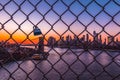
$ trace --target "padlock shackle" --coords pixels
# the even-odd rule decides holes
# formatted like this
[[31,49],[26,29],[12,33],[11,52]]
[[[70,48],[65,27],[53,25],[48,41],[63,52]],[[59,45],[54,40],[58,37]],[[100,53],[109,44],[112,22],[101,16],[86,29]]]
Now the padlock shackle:
[[35,26],[33,26],[33,29],[38,28]]

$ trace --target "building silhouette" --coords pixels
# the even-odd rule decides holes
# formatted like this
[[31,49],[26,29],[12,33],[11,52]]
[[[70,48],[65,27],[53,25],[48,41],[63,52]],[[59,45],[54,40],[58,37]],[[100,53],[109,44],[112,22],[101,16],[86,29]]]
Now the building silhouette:
[[[88,34],[83,35],[81,38],[78,38],[78,36],[74,35],[72,40],[72,37],[69,35],[68,34],[65,38],[65,40],[63,36],[58,42],[57,40],[58,44],[57,42],[57,47],[60,47],[65,48],[63,47],[67,48],[65,47],[76,48],[93,49],[104,49],[102,48],[106,49],[104,48],[109,49],[118,49],[120,48],[116,47],[117,45],[120,46],[120,42],[117,37],[116,41],[114,40],[114,36],[108,36],[107,40],[105,37],[104,42],[102,37],[103,36],[95,31],[93,31],[93,40],[90,39],[90,35]],[[51,42],[54,43],[54,40]]]
[[108,45],[113,46],[115,46],[114,40],[114,36],[108,36]]
[[47,45],[52,47],[55,46],[56,40],[54,37],[50,36],[48,39],[48,41]]

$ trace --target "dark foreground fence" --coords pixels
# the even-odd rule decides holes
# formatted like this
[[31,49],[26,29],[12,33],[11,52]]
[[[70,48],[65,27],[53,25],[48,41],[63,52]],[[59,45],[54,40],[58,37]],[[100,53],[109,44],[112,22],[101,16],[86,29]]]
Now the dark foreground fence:
[[120,23],[120,0],[0,0],[0,80],[120,80]]

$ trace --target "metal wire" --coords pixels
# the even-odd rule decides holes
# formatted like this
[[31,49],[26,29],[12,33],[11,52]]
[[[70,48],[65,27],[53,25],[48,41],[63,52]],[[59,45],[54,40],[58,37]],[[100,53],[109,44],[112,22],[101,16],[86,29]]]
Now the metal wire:
[[[109,0],[103,1],[104,3],[103,2],[102,4],[100,0],[86,0],[84,4],[84,0],[52,0],[1,0],[0,3],[0,35],[1,40],[5,39],[3,42],[1,41],[0,46],[2,50],[5,48],[10,46],[11,48],[14,46],[16,47],[13,53],[17,53],[15,54],[10,54],[6,56],[1,59],[0,60],[4,59],[5,61],[0,63],[0,74],[4,73],[2,72],[3,70],[5,74],[7,74],[2,77],[0,76],[1,80],[104,80],[102,79],[111,80],[119,80],[120,78],[120,69],[119,56],[120,44],[119,44],[115,41],[111,41],[106,45],[98,46],[96,45],[101,45],[97,42],[99,41],[94,40],[94,45],[91,41],[86,41],[86,43],[82,42],[82,37],[79,41],[79,37],[84,35],[85,32],[94,39],[97,37],[92,34],[89,29],[89,28],[94,22],[99,28],[98,36],[104,33],[108,36],[110,36],[113,38],[119,37],[120,32],[120,28],[118,31],[113,37],[106,28],[108,28],[109,24],[113,24],[117,26],[115,27],[120,27],[120,23],[116,19],[116,17],[119,17],[120,12],[120,4],[119,0]],[[45,61],[41,60],[36,61],[31,59],[27,59],[32,55],[37,52],[37,44],[33,41],[35,40],[29,37],[33,34],[33,31],[26,32],[26,30],[22,27],[25,23],[29,24],[33,26],[38,26],[43,22],[49,26],[49,29],[43,34],[42,35],[44,39],[48,44],[42,44],[42,46],[49,46],[49,50],[45,51],[50,54],[49,55],[47,59]],[[76,40],[72,42],[66,42],[62,37],[68,33],[73,34],[75,38],[76,36]],[[20,47],[25,44],[24,43],[27,39],[31,44],[35,46],[35,49],[30,49],[28,50]],[[62,30],[65,32],[60,33],[56,30],[54,26],[56,26],[60,21],[64,26],[62,27],[66,26],[66,30]],[[46,37],[51,31],[59,37],[58,41],[54,42],[54,44],[49,40],[54,40],[53,36],[51,34],[51,38],[47,39]],[[76,34],[76,31],[74,31],[74,26],[72,29],[72,27],[76,22],[81,25],[82,29],[79,34]],[[28,61],[30,60],[33,65],[33,69],[31,70],[26,71],[25,66],[24,67],[21,65],[25,65],[26,61]],[[23,40],[19,43],[15,37],[15,35],[19,31],[24,35]],[[112,11],[117,11],[115,12],[109,13],[109,7],[110,4],[114,5],[119,8],[119,9],[114,10]],[[103,12],[108,18],[105,23],[100,21],[101,18],[99,17]],[[11,22],[17,26],[16,30],[15,27],[12,32],[10,32],[7,26],[11,24],[10,22]],[[57,47],[58,49],[58,43],[62,41],[62,45],[67,46],[65,49],[59,48],[63,50],[59,51],[55,48]],[[72,6],[77,5],[75,4],[79,5],[78,12],[74,12],[71,8]],[[16,65],[16,68],[11,71],[11,69],[8,69],[7,65],[11,66],[10,65],[10,63]],[[63,17],[66,16],[70,16],[66,14],[69,14],[73,16],[69,22]],[[87,21],[83,20],[81,16],[85,14],[89,17],[88,18]],[[108,63],[104,62],[105,56],[109,56],[110,59]],[[97,9],[93,8],[91,12],[90,9],[89,9],[91,5],[95,5],[98,7]],[[64,9],[59,12],[56,7],[64,7]],[[119,51],[117,52],[113,52],[113,54],[112,54],[107,50],[111,50],[111,48],[116,51]],[[10,41],[15,43],[15,44],[7,46],[6,45]],[[48,16],[53,16],[50,14],[52,14],[57,18],[53,19],[54,17],[49,19]],[[70,47],[74,47],[78,50],[80,49],[80,51],[73,51],[75,50],[74,49]],[[51,59],[54,55],[58,55],[55,59]],[[19,78],[19,74],[24,74],[24,75],[23,79],[21,76]],[[39,18],[39,20],[34,21],[33,17],[34,18]],[[114,46],[109,46],[114,43],[118,47]],[[41,7],[46,10],[42,10],[38,8]],[[8,6],[11,6],[11,10],[8,9]],[[60,63],[64,63],[64,66],[60,65]],[[32,7],[29,11],[28,7]],[[86,59],[86,55],[90,60]],[[70,55],[71,53],[73,56],[72,58]],[[11,60],[7,58],[12,58],[12,62]],[[60,3],[62,4],[58,6],[59,2]],[[94,52],[91,50],[95,49],[95,51]],[[22,6],[26,6],[26,10],[24,7]],[[23,15],[20,18],[19,15]],[[7,38],[3,38],[7,36],[9,37]],[[18,54],[22,54],[19,56],[18,58]],[[101,62],[101,59],[103,59],[103,62]],[[26,66],[30,68],[32,67],[30,66]],[[70,61],[70,58],[72,62],[68,62]],[[63,66],[61,67],[59,69],[59,66]],[[46,64],[48,65],[44,65],[44,63]],[[45,69],[43,68],[41,67],[45,67]],[[25,11],[28,10],[28,12]],[[51,54],[54,53],[56,54]],[[68,57],[65,56],[67,55]],[[116,73],[114,72],[117,71]],[[34,77],[37,76],[36,78]]]

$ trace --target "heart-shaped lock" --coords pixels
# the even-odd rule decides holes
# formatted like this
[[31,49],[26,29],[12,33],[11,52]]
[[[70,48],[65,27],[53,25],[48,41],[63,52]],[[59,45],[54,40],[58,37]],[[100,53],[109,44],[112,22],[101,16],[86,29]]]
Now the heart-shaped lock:
[[33,28],[33,32],[35,36],[40,35],[42,34],[41,30],[37,27],[34,26]]

